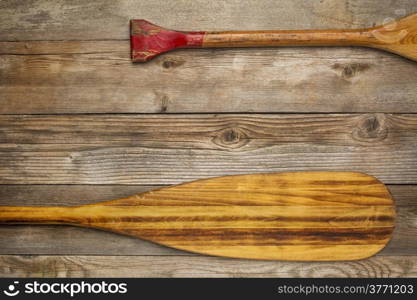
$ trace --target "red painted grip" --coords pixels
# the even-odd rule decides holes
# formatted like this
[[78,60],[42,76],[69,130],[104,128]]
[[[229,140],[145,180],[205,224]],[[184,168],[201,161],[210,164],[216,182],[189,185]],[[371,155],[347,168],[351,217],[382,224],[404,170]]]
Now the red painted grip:
[[166,29],[143,20],[131,20],[131,57],[133,62],[145,62],[151,59],[157,55],[164,52],[179,48],[197,48],[202,47],[203,39],[205,32],[183,32]]

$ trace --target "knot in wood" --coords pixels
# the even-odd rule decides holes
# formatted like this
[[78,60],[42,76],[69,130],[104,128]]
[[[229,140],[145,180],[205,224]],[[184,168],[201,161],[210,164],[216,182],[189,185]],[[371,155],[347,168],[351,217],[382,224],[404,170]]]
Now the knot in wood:
[[213,139],[213,143],[223,148],[229,148],[236,149],[245,146],[249,141],[248,135],[241,129],[239,128],[226,128],[228,129],[221,130],[218,135],[216,135]]
[[162,63],[162,67],[165,69],[169,69],[177,67],[182,65],[186,62],[183,60],[174,58],[170,57],[171,58],[166,58]]
[[388,133],[388,129],[386,125],[386,118],[384,114],[376,114],[372,115],[367,115],[361,118],[352,133],[354,139],[359,141],[372,142],[381,141],[387,138]]
[[369,69],[370,65],[369,64],[361,63],[357,63],[341,64],[337,63],[332,66],[333,69],[337,70],[341,70],[341,74],[340,76],[344,79],[350,79],[363,72]]

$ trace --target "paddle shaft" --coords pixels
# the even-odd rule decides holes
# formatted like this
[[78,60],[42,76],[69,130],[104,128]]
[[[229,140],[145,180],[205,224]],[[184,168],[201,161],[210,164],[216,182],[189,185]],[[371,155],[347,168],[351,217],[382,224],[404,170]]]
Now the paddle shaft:
[[48,207],[44,206],[28,207],[0,206],[0,224],[75,224],[80,222],[83,218],[82,210],[76,207]]
[[206,32],[203,37],[201,47],[204,48],[242,47],[265,47],[288,46],[357,46],[368,45],[375,42],[375,38],[370,31],[366,30],[297,30],[293,31],[287,30],[273,30],[271,31],[235,31],[213,32]]

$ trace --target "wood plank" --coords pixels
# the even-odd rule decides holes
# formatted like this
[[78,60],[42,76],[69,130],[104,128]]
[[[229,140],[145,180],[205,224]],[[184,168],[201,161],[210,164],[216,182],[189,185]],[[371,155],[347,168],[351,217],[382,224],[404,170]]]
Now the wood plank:
[[[191,255],[188,253],[172,249],[130,237],[94,230],[65,226],[22,226],[0,226],[0,254],[63,255]],[[161,186],[85,185],[33,185],[29,186],[13,185],[0,185],[0,205],[19,205],[23,206],[40,205],[79,205],[115,199],[154,189]],[[417,217],[417,186],[403,185],[392,185],[388,186],[396,202],[398,215],[393,239],[379,255],[387,256],[400,255],[414,255],[417,250],[417,242],[415,238],[417,231],[417,225],[415,221]],[[93,249],[89,247],[92,243],[101,245]]]
[[179,183],[196,179],[235,174],[293,171],[356,171],[376,176],[386,184],[417,184],[417,114],[404,115],[367,114],[361,115],[281,115],[269,114],[265,115],[118,115],[4,116],[0,118],[0,125],[3,129],[0,147],[0,164],[1,184],[126,184],[155,185]]
[[59,42],[0,42],[0,92],[2,96],[1,114],[84,113],[160,113],[209,112],[404,112],[417,112],[417,98],[415,86],[417,79],[417,64],[393,54],[371,49],[349,48],[311,48],[187,50],[165,54],[146,64],[131,64],[128,41],[94,41],[76,42],[63,41]]
[[5,256],[0,256],[0,277],[165,277],[259,277],[308,277],[312,278],[331,277],[417,277],[417,256],[376,257],[356,262],[315,263],[251,261],[210,257],[145,256]]
[[60,0],[52,2],[48,0],[38,0],[30,2],[7,0],[1,2],[0,35],[0,40],[51,40],[122,39],[128,36],[128,20],[132,18],[143,18],[161,25],[180,30],[214,30],[241,29],[276,29],[341,28],[356,28],[381,23],[386,17],[397,17],[417,10],[415,0],[399,0],[394,2],[386,0],[355,0],[327,1],[313,0],[309,1],[297,0],[283,0],[278,2],[273,0],[255,1],[257,0],[243,1],[235,0],[218,2],[214,1],[193,0],[183,1],[131,1],[127,0],[115,1],[108,0],[91,3],[82,1],[70,1]]

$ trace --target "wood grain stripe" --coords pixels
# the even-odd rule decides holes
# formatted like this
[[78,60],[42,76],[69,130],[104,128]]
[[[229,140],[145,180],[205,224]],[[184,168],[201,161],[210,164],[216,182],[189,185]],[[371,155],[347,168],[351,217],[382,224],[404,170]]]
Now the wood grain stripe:
[[271,246],[294,245],[320,245],[324,246],[333,245],[355,245],[378,244],[385,243],[390,237],[392,233],[393,227],[352,228],[322,229],[305,227],[301,229],[287,228],[259,228],[207,229],[134,229],[125,228],[122,232],[132,235],[139,235],[144,238],[157,242],[166,243],[172,243],[179,247],[188,246],[192,247],[215,246]]

